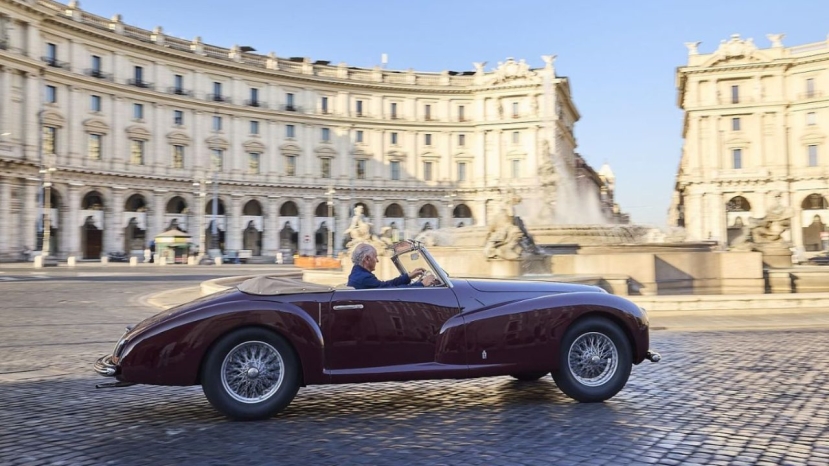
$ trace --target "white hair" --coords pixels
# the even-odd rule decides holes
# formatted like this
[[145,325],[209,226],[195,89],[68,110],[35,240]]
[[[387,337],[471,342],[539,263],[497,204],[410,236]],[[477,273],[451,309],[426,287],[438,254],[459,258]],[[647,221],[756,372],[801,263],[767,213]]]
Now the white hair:
[[352,260],[353,264],[360,265],[362,266],[363,261],[367,256],[373,252],[376,252],[376,249],[371,245],[367,243],[359,243],[354,249],[352,253]]

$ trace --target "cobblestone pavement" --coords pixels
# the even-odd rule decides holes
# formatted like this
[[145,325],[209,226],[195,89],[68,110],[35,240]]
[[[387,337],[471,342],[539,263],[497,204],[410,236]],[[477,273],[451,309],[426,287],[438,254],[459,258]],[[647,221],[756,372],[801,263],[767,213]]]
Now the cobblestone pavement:
[[653,331],[652,346],[663,354],[663,362],[635,367],[626,388],[613,399],[601,404],[578,404],[562,395],[550,378],[523,384],[506,377],[471,380],[304,387],[286,411],[270,421],[243,423],[228,422],[209,406],[199,387],[142,387],[96,390],[93,384],[105,380],[91,372],[91,362],[111,349],[124,327],[156,312],[139,298],[149,293],[199,283],[184,276],[175,283],[107,281],[25,281],[0,283],[0,465],[56,465],[277,464],[282,465],[403,464],[536,465],[559,464],[829,464],[829,339],[821,330],[703,331]]

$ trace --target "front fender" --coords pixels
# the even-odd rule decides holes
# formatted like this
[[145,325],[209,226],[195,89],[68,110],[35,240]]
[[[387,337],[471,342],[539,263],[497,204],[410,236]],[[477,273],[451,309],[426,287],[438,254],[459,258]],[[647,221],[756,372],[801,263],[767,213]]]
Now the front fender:
[[201,308],[197,311],[178,315],[142,332],[127,343],[119,361],[120,369],[118,379],[127,382],[158,385],[198,385],[201,363],[210,347],[222,336],[238,328],[256,326],[269,329],[280,334],[292,345],[301,361],[305,383],[318,383],[322,377],[322,353],[323,343],[321,329],[306,311],[291,303],[275,302],[263,300],[241,300],[218,303]]
[[642,362],[648,349],[648,323],[646,315],[637,305],[623,298],[610,294],[587,292],[571,293],[541,296],[478,309],[463,315],[466,328],[468,362],[470,370],[481,375],[492,375],[523,372],[550,371],[557,369],[560,342],[567,329],[573,322],[587,315],[601,315],[618,323],[630,339],[635,363]]

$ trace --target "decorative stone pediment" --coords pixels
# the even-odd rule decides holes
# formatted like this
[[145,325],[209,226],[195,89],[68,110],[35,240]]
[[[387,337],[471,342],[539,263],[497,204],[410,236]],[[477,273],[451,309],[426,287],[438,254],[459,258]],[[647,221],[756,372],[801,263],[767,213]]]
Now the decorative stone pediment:
[[440,158],[440,154],[432,151],[428,151],[422,154],[421,153],[421,158],[428,159],[438,159]]
[[456,153],[453,156],[455,159],[470,160],[474,158],[475,157],[471,154],[465,151],[460,151]]
[[299,155],[302,153],[302,149],[298,145],[291,143],[286,143],[281,145],[279,149],[282,154],[287,155]]
[[225,139],[221,137],[217,136],[213,136],[206,139],[206,144],[210,149],[214,149],[227,150],[230,146],[229,142]]
[[189,146],[192,141],[189,135],[183,132],[179,131],[171,131],[167,136],[169,143],[173,145],[178,145]]
[[526,151],[521,150],[517,149],[513,149],[509,151],[506,153],[507,158],[513,159],[518,158],[525,158],[527,154]]
[[816,130],[812,130],[807,132],[800,137],[800,141],[804,144],[816,143],[820,143],[826,139],[825,135],[821,132]]
[[319,146],[313,151],[318,157],[331,158],[335,157],[337,155],[336,151],[332,148],[328,146]]
[[371,157],[372,153],[364,147],[359,147],[359,146],[354,148],[351,152],[351,154],[357,157]]
[[529,67],[523,59],[517,62],[511,57],[504,62],[499,62],[497,67],[493,73],[488,84],[494,85],[517,81],[536,81],[540,78],[537,73],[529,69]]
[[728,41],[722,40],[718,48],[712,55],[702,66],[711,66],[719,64],[732,63],[756,63],[769,61],[772,59],[767,54],[759,50],[754,43],[752,38],[741,39],[739,34],[734,34]]
[[147,140],[151,140],[151,134],[145,127],[138,125],[133,125],[125,129],[129,139]]
[[407,152],[400,150],[391,150],[386,153],[386,157],[387,159],[398,160],[405,160],[407,156]]
[[248,140],[242,145],[246,152],[250,152],[263,153],[265,150],[265,145],[261,142],[257,140]]
[[65,119],[63,115],[59,112],[55,110],[49,109],[43,112],[42,118],[44,125],[52,126],[57,127],[63,127],[65,124]]
[[725,140],[724,144],[729,147],[736,147],[740,146],[745,147],[751,144],[751,141],[745,137],[741,135],[736,135],[738,136],[733,136]]
[[104,120],[96,118],[89,118],[83,122],[84,130],[88,133],[99,134],[103,134],[105,135],[109,133],[110,127]]

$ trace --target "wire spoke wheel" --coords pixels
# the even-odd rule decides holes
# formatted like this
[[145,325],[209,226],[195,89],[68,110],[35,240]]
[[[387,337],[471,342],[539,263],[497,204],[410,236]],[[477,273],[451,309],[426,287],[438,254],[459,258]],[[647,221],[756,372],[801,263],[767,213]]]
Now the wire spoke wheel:
[[591,332],[580,335],[571,345],[568,354],[568,368],[573,377],[580,383],[589,387],[597,387],[606,383],[615,375],[619,362],[618,351],[613,341],[605,333]]
[[285,365],[281,354],[270,344],[260,341],[247,341],[238,345],[228,352],[221,365],[221,381],[224,389],[233,399],[243,403],[258,403],[266,400],[273,396],[279,389],[283,382]]

